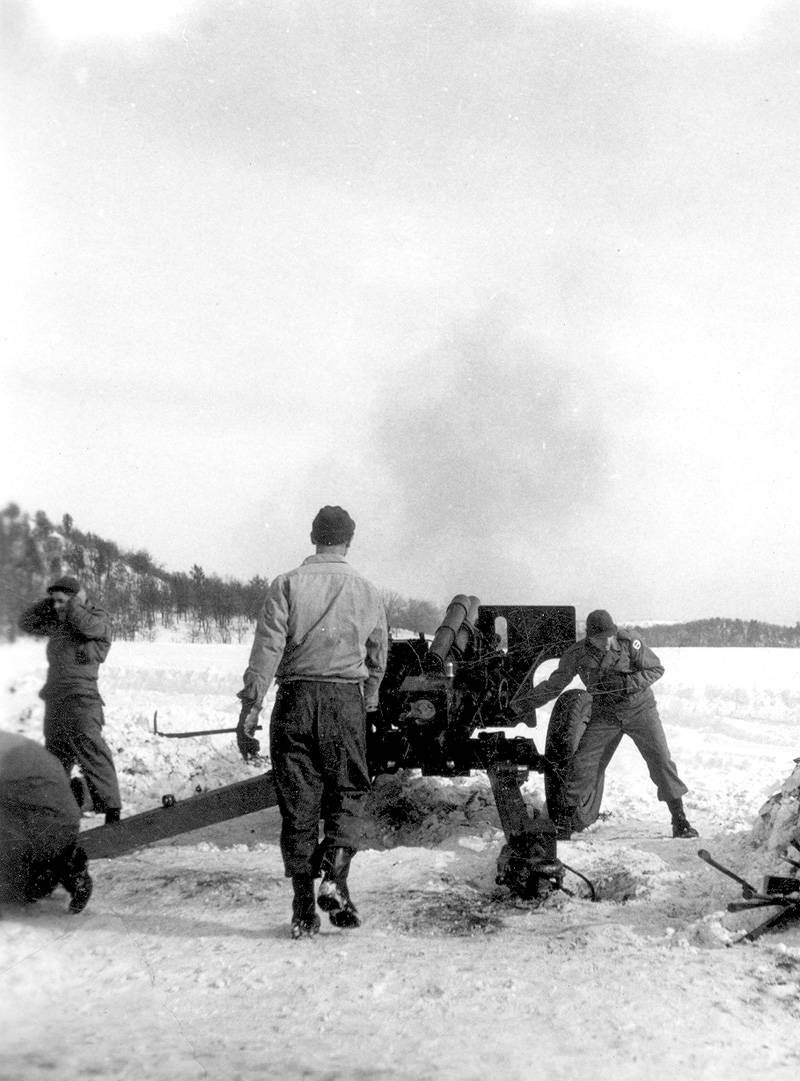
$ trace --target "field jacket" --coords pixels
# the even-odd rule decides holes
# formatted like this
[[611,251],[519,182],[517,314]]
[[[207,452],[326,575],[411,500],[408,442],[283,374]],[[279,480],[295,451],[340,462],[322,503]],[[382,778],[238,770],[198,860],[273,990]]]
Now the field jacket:
[[22,844],[31,844],[34,857],[53,855],[64,843],[63,834],[73,832],[77,838],[80,821],[80,813],[62,765],[59,760],[34,741],[16,734],[0,731],[0,852],[17,848]]
[[593,699],[593,714],[615,714],[632,712],[655,705],[655,698],[650,686],[664,674],[664,668],[656,654],[638,638],[634,638],[620,630],[614,639],[611,649],[604,653],[594,647],[588,639],[581,639],[565,651],[551,676],[537,684],[532,690],[516,696],[515,709],[520,712],[525,708],[537,708],[554,698],[564,690],[577,674]]
[[39,695],[44,699],[61,699],[76,695],[99,700],[98,681],[99,664],[105,661],[111,644],[110,622],[105,612],[100,608],[72,597],[66,607],[64,620],[60,621],[49,599],[38,602],[25,611],[19,621],[19,628],[26,633],[48,638],[47,650],[48,670],[46,682]]
[[273,677],[280,683],[301,680],[362,684],[367,710],[377,709],[379,686],[385,670],[388,645],[388,632],[384,607],[376,588],[347,563],[343,556],[324,553],[310,556],[296,569],[276,577],[271,584],[258,619],[248,666],[244,675],[245,690],[241,696],[260,705]]

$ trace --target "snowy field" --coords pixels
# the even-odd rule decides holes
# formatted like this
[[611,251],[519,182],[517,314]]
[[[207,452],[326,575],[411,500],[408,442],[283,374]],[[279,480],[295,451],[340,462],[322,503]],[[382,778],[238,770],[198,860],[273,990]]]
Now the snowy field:
[[[800,927],[725,948],[765,914],[728,914],[725,903],[741,899],[740,889],[696,858],[700,846],[757,883],[764,872],[787,873],[787,868],[752,830],[760,808],[792,772],[800,749],[800,653],[788,650],[662,649],[667,675],[654,687],[674,759],[690,790],[685,805],[702,841],[676,841],[633,744],[625,740],[608,770],[602,820],[558,850],[563,860],[595,881],[601,900],[593,905],[569,875],[576,896],[555,895],[537,909],[512,899],[494,886],[494,869],[502,838],[484,776],[450,782],[416,777],[385,779],[375,787],[369,847],[353,862],[352,888],[365,920],[361,930],[344,933],[325,923],[317,940],[293,944],[288,938],[290,890],[282,876],[274,808],[118,859],[92,863],[96,894],[83,916],[69,917],[63,892],[30,908],[0,907],[0,1075],[4,1078],[277,1079],[321,1081],[570,1080],[574,1078],[795,1079],[800,1071]],[[268,765],[243,764],[231,735],[174,741],[152,733],[154,712],[161,732],[234,727],[248,646],[117,642],[101,672],[109,744],[114,749],[127,814],[157,805],[165,792],[181,797],[249,776]],[[36,694],[45,676],[44,645],[24,640],[0,648],[2,727],[40,739],[43,708]],[[532,803],[542,801],[542,778],[533,776],[527,788]],[[534,737],[543,749],[548,710],[542,710]]]

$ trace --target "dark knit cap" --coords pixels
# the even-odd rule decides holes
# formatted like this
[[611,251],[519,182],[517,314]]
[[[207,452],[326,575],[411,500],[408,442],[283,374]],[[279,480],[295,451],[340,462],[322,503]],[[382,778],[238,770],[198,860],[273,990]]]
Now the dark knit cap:
[[325,506],[320,509],[312,523],[311,539],[314,544],[326,546],[349,544],[352,539],[355,528],[355,523],[345,509],[338,506]]
[[73,594],[77,594],[80,590],[80,583],[76,578],[69,576],[64,576],[53,582],[47,589],[48,594],[55,592],[60,592]]
[[618,629],[611,616],[606,610],[594,610],[587,615],[586,624],[586,636],[591,637],[603,635],[613,635],[617,633]]

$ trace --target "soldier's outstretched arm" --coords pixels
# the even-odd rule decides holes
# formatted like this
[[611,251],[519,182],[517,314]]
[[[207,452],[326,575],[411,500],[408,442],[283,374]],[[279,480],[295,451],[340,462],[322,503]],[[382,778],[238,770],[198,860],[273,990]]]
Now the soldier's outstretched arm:
[[378,691],[386,669],[388,646],[388,630],[385,616],[381,607],[381,614],[375,627],[367,639],[365,663],[368,670],[368,676],[364,689],[365,704],[368,712],[378,709]]
[[576,648],[572,646],[563,654],[555,671],[546,679],[531,687],[533,669],[527,674],[511,701],[510,708],[514,714],[519,715],[543,705],[558,695],[573,679],[578,671]]

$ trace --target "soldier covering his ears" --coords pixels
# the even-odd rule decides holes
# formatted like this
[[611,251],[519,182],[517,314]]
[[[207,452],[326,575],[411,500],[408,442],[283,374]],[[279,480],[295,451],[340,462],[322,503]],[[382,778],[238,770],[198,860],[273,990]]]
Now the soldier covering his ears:
[[121,800],[117,776],[111,752],[102,734],[104,722],[103,702],[98,689],[98,666],[106,660],[111,644],[110,620],[103,610],[89,601],[78,580],[66,575],[48,586],[48,596],[27,609],[19,620],[19,628],[26,633],[47,638],[48,671],[45,684],[39,694],[45,703],[44,730],[45,746],[61,763],[68,777],[75,763],[81,767],[96,812],[105,814],[106,822],[114,822],[120,819]]

